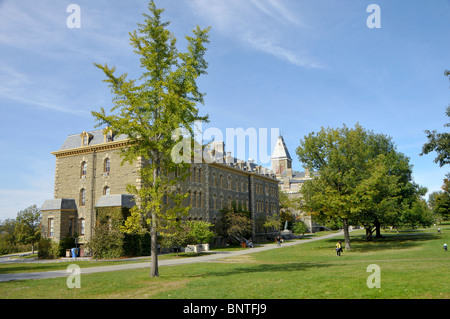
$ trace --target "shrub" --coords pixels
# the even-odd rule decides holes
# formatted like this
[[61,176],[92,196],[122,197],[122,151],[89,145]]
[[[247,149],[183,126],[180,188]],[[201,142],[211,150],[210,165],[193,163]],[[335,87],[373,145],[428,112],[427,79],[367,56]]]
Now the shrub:
[[94,230],[94,235],[86,246],[92,251],[94,258],[102,259],[106,259],[117,258],[124,256],[124,234],[113,227],[110,229],[109,225],[101,224],[96,226]]

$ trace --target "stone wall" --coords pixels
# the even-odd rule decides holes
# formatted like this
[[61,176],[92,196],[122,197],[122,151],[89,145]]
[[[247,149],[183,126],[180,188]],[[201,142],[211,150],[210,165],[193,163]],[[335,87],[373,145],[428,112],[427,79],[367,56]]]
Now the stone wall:
[[[85,219],[85,234],[84,239],[88,241],[92,234],[93,228],[95,224],[95,204],[104,193],[108,187],[110,194],[127,194],[126,184],[135,184],[138,179],[138,169],[137,164],[133,164],[125,163],[121,165],[122,160],[118,150],[108,150],[104,151],[93,151],[90,153],[68,156],[56,157],[55,182],[55,189],[54,194],[55,198],[70,198],[75,199],[78,211],[75,228],[79,234],[79,220]],[[109,173],[105,173],[105,162],[107,158],[110,162],[110,169]],[[81,192],[84,188],[85,194],[85,202],[82,206],[81,199]],[[82,169],[83,162],[86,164],[86,174],[83,176]]]

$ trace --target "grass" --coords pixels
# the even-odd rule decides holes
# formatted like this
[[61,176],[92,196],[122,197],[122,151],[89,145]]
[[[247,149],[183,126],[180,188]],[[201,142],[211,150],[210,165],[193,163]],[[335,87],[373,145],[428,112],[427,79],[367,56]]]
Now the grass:
[[[376,299],[415,298],[438,299],[450,298],[450,281],[448,277],[448,267],[450,263],[450,252],[444,253],[442,246],[445,242],[450,243],[450,225],[441,226],[442,234],[438,235],[435,228],[422,231],[396,232],[383,232],[384,238],[367,243],[361,231],[352,233],[352,252],[344,251],[343,256],[337,257],[333,249],[337,240],[343,240],[343,236],[289,247],[283,247],[258,253],[223,259],[217,262],[201,263],[173,266],[160,266],[160,278],[149,278],[149,269],[143,269],[81,275],[81,289],[67,289],[66,278],[21,281],[0,283],[0,298],[85,298],[92,299],[103,298],[224,299],[273,299],[280,298],[309,299],[341,298],[348,299]],[[367,272],[367,267],[373,263],[381,268],[381,288],[368,288],[366,282],[371,273]]]

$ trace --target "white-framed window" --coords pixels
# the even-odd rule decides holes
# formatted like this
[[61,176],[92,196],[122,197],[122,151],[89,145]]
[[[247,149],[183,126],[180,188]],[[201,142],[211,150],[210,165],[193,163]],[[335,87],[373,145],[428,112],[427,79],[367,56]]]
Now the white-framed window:
[[85,219],[80,219],[80,236],[84,236],[85,234]]
[[84,160],[81,165],[81,178],[86,177],[87,173],[87,164]]
[[109,175],[110,173],[110,171],[111,163],[109,158],[106,158],[104,161],[104,174]]
[[53,237],[54,235],[54,220],[53,218],[49,218],[48,221],[48,237]]
[[80,190],[80,206],[85,206],[86,202],[86,191],[84,188]]

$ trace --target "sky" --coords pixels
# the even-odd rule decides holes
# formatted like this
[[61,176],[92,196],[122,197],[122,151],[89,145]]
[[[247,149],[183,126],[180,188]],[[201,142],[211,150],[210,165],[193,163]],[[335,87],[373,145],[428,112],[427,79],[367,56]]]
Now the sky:
[[[277,136],[270,136],[271,129],[279,130],[285,141],[293,160],[293,169],[303,171],[295,151],[303,137],[324,127],[352,127],[358,123],[365,129],[390,136],[400,151],[410,158],[415,182],[431,191],[439,191],[448,168],[434,163],[435,154],[418,156],[427,140],[425,130],[447,131],[445,109],[450,103],[450,82],[443,72],[450,67],[450,0],[418,1],[395,0],[314,0],[155,0],[157,7],[165,9],[163,20],[171,22],[168,28],[177,38],[179,51],[185,51],[185,37],[198,25],[203,28],[211,27],[207,54],[208,74],[198,80],[200,90],[206,93],[204,105],[199,105],[201,114],[209,114],[210,120],[202,129],[215,128],[226,134],[226,129],[267,130],[269,136],[266,140],[268,152],[273,149]],[[145,20],[141,14],[147,12],[147,0],[118,1],[114,0],[0,0],[0,157],[0,220],[16,217],[18,212],[31,205],[41,206],[45,200],[53,198],[54,188],[55,159],[51,152],[58,150],[69,135],[97,129],[91,111],[112,107],[112,94],[104,81],[104,75],[93,63],[116,66],[118,74],[127,73],[131,79],[140,76],[139,58],[129,45],[129,33]],[[258,162],[265,166],[271,165],[258,158]],[[74,10],[71,4],[76,4],[80,11]],[[372,4],[377,5],[377,10],[370,9]]]

